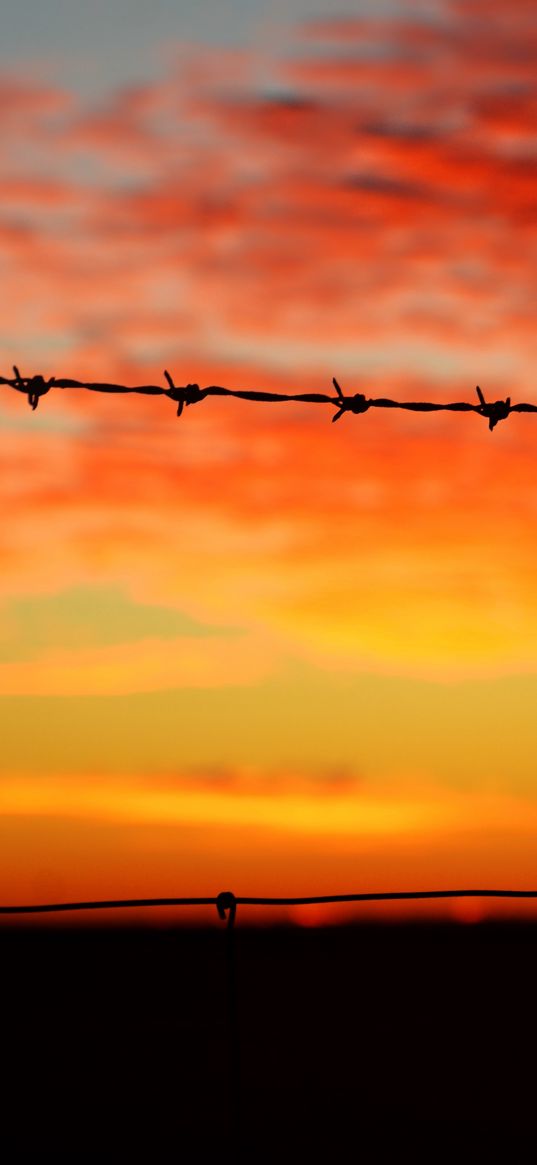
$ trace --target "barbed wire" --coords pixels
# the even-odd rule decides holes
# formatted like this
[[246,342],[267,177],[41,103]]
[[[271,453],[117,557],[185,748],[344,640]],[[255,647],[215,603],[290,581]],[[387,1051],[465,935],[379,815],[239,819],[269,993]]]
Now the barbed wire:
[[537,890],[489,889],[448,889],[441,890],[387,892],[373,892],[312,896],[276,897],[241,896],[229,891],[220,892],[216,897],[172,897],[117,899],[0,906],[0,915],[20,915],[131,908],[188,907],[215,906],[219,918],[230,926],[234,924],[238,906],[271,907],[390,901],[431,900],[475,898],[516,899],[537,899]]
[[338,421],[346,412],[361,416],[371,408],[400,409],[417,412],[438,412],[443,411],[476,413],[487,419],[490,432],[499,422],[506,419],[512,412],[537,413],[537,405],[526,403],[511,404],[511,397],[487,403],[480,386],[475,386],[479,403],[455,402],[398,401],[387,398],[369,398],[363,393],[345,395],[336,378],[332,380],[337,396],[319,393],[305,393],[293,394],[229,389],[221,386],[212,385],[202,388],[196,383],[177,386],[168,370],[163,371],[168,387],[153,385],[124,386],[113,383],[82,381],[77,379],[52,377],[45,379],[42,375],[22,376],[17,366],[13,366],[14,377],[0,377],[0,385],[8,386],[26,395],[31,408],[35,411],[41,398],[52,389],[83,389],[96,392],[125,394],[130,393],[155,396],[166,396],[177,404],[177,416],[181,416],[184,408],[200,402],[210,396],[229,397],[263,403],[298,402],[312,404],[330,404],[336,409],[331,421]]

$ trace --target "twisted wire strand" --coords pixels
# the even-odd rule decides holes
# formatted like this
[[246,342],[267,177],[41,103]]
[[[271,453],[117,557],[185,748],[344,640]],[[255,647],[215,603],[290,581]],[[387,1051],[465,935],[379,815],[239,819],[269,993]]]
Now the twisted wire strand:
[[511,398],[491,402],[487,402],[480,387],[476,386],[479,403],[455,402],[398,401],[387,398],[369,398],[360,393],[345,396],[335,376],[332,381],[337,394],[309,393],[290,394],[247,390],[238,390],[212,385],[201,388],[196,382],[177,387],[168,369],[163,372],[168,387],[157,385],[144,385],[126,386],[113,383],[82,381],[77,379],[50,377],[47,381],[42,375],[22,376],[17,366],[13,366],[14,377],[0,377],[0,383],[26,395],[31,408],[35,411],[41,398],[52,389],[83,389],[95,392],[124,394],[129,393],[156,396],[165,396],[177,403],[177,416],[181,416],[184,408],[200,402],[210,396],[229,397],[261,403],[297,402],[312,404],[329,404],[336,409],[332,422],[339,420],[344,413],[363,414],[371,408],[392,408],[418,412],[473,412],[487,419],[490,431],[513,412],[526,413],[537,413],[537,405],[526,403],[511,404]]

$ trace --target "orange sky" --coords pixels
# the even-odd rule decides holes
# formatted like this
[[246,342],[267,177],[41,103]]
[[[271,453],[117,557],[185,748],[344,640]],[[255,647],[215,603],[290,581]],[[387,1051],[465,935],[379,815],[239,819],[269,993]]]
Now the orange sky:
[[[178,418],[167,399],[52,391],[32,414],[21,395],[1,388],[0,701],[2,736],[0,895],[3,902],[125,895],[304,894],[477,885],[537,886],[536,837],[537,555],[534,417],[514,414],[491,434],[480,416],[371,411],[330,425],[330,408],[207,400]],[[301,19],[247,42],[208,45],[181,26],[161,52],[161,73],[82,95],[46,60],[0,72],[3,153],[0,173],[1,371],[161,384],[166,366],[176,381],[284,391],[330,391],[334,374],[348,393],[432,400],[474,400],[478,382],[489,399],[535,400],[535,173],[536,31],[532,4],[480,0],[445,4],[427,19],[420,4],[399,3],[389,18],[356,17]]]

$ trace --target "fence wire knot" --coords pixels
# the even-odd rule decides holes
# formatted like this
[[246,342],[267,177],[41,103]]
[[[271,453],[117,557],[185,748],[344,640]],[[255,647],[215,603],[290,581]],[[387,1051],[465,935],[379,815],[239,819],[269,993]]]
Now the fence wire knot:
[[184,405],[190,405],[203,399],[203,393],[197,383],[190,383],[182,387],[175,386],[173,379],[168,371],[164,369],[164,375],[170,388],[165,393],[178,404],[177,413],[178,418],[182,414]]
[[350,411],[356,414],[365,413],[370,406],[370,401],[366,399],[365,394],[357,393],[350,397],[344,396],[340,386],[334,376],[333,383],[337,393],[337,400],[338,410],[332,418],[332,422],[338,421],[345,411]]
[[498,422],[508,417],[511,410],[511,399],[509,396],[505,401],[501,400],[493,402],[487,403],[479,386],[475,386],[480,402],[479,414],[489,419],[489,430],[492,431]]
[[18,390],[27,394],[29,406],[35,411],[38,405],[40,397],[46,394],[55,383],[55,378],[51,377],[47,382],[41,375],[35,375],[31,377],[21,377],[19,370],[16,366],[12,366],[15,376],[15,382],[13,386]]
[[227,917],[227,925],[230,929],[233,925],[235,920],[237,902],[233,892],[227,891],[219,894],[216,900],[216,906],[219,917],[221,921],[226,921],[226,912],[230,911]]

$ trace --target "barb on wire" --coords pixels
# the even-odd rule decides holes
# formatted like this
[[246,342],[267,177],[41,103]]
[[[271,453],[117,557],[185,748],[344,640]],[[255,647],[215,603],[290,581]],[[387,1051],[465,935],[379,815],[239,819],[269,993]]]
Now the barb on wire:
[[333,377],[333,383],[338,395],[337,400],[338,406],[338,410],[332,418],[332,422],[339,420],[345,411],[350,411],[356,414],[364,413],[370,406],[371,402],[367,400],[364,394],[357,393],[350,397],[345,397],[335,377]]
[[21,377],[19,370],[17,366],[13,366],[13,370],[15,377],[11,383],[13,387],[27,395],[29,404],[34,412],[37,407],[40,397],[46,394],[55,382],[54,376],[47,381],[40,375],[35,375],[31,377]]
[[529,403],[511,404],[511,397],[488,403],[480,387],[476,386],[479,405],[464,401],[443,403],[422,401],[399,401],[387,398],[369,398],[359,392],[345,396],[335,376],[332,380],[337,396],[320,393],[289,394],[251,390],[239,390],[213,385],[202,388],[195,382],[177,387],[170,372],[163,370],[167,386],[155,385],[127,386],[104,382],[81,381],[76,379],[51,377],[47,380],[41,375],[22,377],[17,366],[13,366],[14,377],[0,377],[0,385],[5,385],[25,394],[31,407],[35,411],[41,397],[52,389],[82,389],[104,393],[133,393],[156,396],[166,396],[177,404],[177,417],[181,416],[185,407],[198,403],[209,396],[228,397],[262,403],[298,402],[312,404],[328,404],[336,409],[331,422],[339,420],[345,412],[360,415],[372,408],[397,409],[418,412],[473,412],[487,419],[490,432],[513,412],[537,413],[537,406]]
[[511,404],[510,397],[507,397],[505,401],[499,400],[491,403],[487,403],[479,386],[475,386],[480,402],[480,408],[478,411],[489,420],[489,429],[491,432],[499,421],[507,418],[511,410]]
[[178,418],[182,414],[184,405],[190,405],[204,398],[198,383],[190,383],[183,387],[176,387],[170,373],[164,369],[164,374],[169,386],[169,391],[165,394],[178,403],[177,414]]

